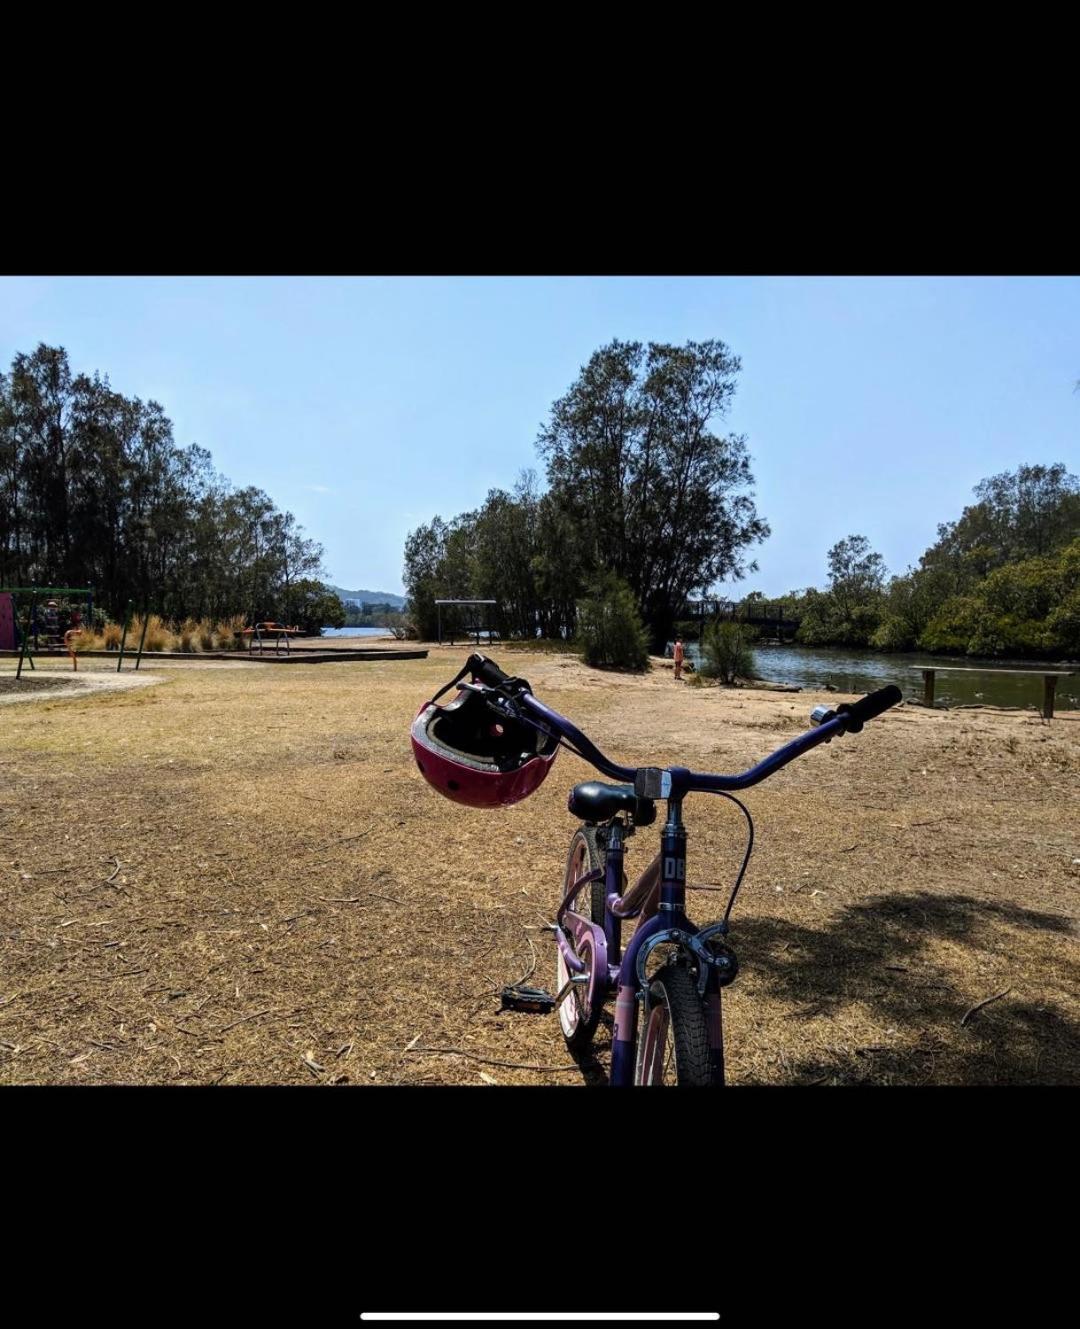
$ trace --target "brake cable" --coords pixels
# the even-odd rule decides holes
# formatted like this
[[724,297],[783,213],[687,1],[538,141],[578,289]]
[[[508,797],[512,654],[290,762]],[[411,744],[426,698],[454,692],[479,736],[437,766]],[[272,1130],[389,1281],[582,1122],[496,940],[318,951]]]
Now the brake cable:
[[746,819],[748,828],[748,842],[741,866],[722,920],[726,927],[752,853],[754,842],[754,827],[752,817],[746,806],[738,798],[731,794],[723,791],[712,791],[733,802],[741,809]]

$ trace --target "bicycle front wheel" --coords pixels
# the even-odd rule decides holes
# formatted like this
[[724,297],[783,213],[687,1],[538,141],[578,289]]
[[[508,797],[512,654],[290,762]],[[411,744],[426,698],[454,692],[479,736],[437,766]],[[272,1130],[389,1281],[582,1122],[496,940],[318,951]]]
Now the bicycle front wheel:
[[705,1006],[685,965],[672,961],[659,970],[649,982],[649,1013],[641,1020],[637,1035],[635,1066],[635,1085],[706,1086],[710,1084],[710,1050]]

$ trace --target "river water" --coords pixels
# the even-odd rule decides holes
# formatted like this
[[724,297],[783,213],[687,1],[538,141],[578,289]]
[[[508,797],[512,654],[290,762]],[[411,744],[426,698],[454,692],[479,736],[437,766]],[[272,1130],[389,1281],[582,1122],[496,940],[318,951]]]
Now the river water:
[[[1043,692],[1042,670],[1080,669],[1080,665],[966,657],[945,657],[926,654],[895,654],[859,651],[850,649],[789,646],[760,646],[753,648],[757,672],[762,679],[821,690],[829,683],[841,692],[852,694],[868,692],[894,682],[908,698],[921,700],[923,692],[922,668],[1022,669],[1031,671],[1032,677],[986,673],[938,673],[935,679],[935,705],[981,704],[1011,707],[1042,706]],[[1080,710],[1080,671],[1075,676],[1057,679],[1055,710]]]
[[324,627],[321,634],[326,637],[387,637],[391,635],[385,628],[373,627],[346,627],[338,629],[328,627]]
[[[907,698],[921,700],[923,692],[922,668],[931,667],[947,671],[950,667],[1030,670],[1032,678],[1005,674],[939,673],[935,680],[935,704],[982,704],[1011,707],[1042,706],[1043,691],[1041,668],[1080,670],[1080,665],[997,659],[863,652],[854,649],[792,646],[756,646],[754,652],[757,673],[763,680],[798,685],[811,690],[825,690],[827,683],[846,694],[862,694],[895,682]],[[1058,678],[1054,710],[1080,710],[1080,671],[1074,677]],[[323,628],[324,637],[388,637],[386,629],[348,627],[340,629]],[[688,658],[698,661],[698,643],[687,643]]]

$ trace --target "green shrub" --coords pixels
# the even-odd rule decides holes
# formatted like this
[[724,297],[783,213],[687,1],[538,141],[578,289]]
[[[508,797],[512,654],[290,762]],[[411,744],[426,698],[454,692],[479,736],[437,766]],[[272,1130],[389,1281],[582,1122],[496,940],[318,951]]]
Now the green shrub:
[[1074,590],[1053,610],[1047,621],[1048,630],[1053,634],[1054,649],[1066,652],[1072,656],[1080,655],[1080,588]]
[[912,649],[915,644],[914,632],[906,621],[896,616],[887,616],[870,637],[870,645],[876,649],[888,651],[904,651]]
[[734,684],[739,677],[748,678],[755,677],[754,663],[751,645],[757,634],[754,629],[745,624],[736,622],[712,623],[706,628],[702,644],[702,660],[700,672],[706,677],[719,679],[726,684]]
[[612,573],[604,573],[590,585],[588,595],[577,605],[577,637],[586,663],[595,666],[635,671],[646,670],[648,663],[648,640],[633,593],[626,583]]

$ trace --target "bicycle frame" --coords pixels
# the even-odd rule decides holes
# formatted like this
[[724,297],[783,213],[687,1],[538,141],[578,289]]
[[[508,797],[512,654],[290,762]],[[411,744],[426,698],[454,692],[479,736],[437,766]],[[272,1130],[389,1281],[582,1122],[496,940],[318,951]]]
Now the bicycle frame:
[[[557,739],[606,776],[632,784],[636,799],[649,805],[666,800],[667,814],[661,833],[660,851],[631,889],[622,895],[625,828],[618,811],[604,822],[604,920],[602,926],[575,908],[578,894],[600,878],[600,869],[588,871],[571,884],[557,911],[554,936],[569,979],[558,1000],[569,1000],[575,982],[588,981],[588,1009],[594,1015],[613,990],[616,996],[610,1084],[627,1085],[636,1082],[635,1047],[638,1022],[648,1012],[650,982],[646,968],[649,955],[660,945],[674,945],[685,953],[704,1008],[709,1049],[708,1080],[717,1086],[724,1082],[721,991],[737,976],[738,960],[722,940],[728,932],[727,918],[700,929],[686,916],[686,831],[681,814],[684,797],[693,792],[726,793],[756,785],[816,746],[844,733],[858,733],[866,722],[903,699],[894,685],[833,710],[820,706],[811,714],[812,727],[740,775],[730,776],[692,771],[684,767],[626,767],[614,762],[565,717],[538,700],[524,680],[510,678],[479,654],[471,656],[454,683],[483,693],[493,710],[516,722],[523,721]],[[642,918],[624,953],[621,936],[622,920]],[[752,847],[752,834],[729,907],[729,913]],[[458,682],[469,671],[483,683]]]
[[[605,914],[602,928],[573,908],[577,895],[599,877],[597,871],[586,873],[572,884],[557,913],[555,939],[571,974],[590,970],[588,998],[591,1009],[614,991],[616,995],[610,1082],[613,1086],[632,1085],[635,1079],[634,1051],[639,1020],[645,1012],[648,992],[644,963],[655,946],[670,942],[691,953],[700,966],[708,1021],[712,1083],[723,1085],[723,1046],[721,988],[733,980],[738,970],[734,954],[725,946],[705,948],[702,941],[728,929],[722,924],[700,929],[686,916],[686,834],[679,801],[668,803],[668,817],[662,831],[661,848],[630,889],[622,893],[624,862],[624,828],[617,818],[606,827]],[[592,933],[593,964],[586,966],[570,947],[561,929],[565,925],[578,945],[584,932]],[[640,916],[641,920],[624,953],[621,948],[621,922]]]
[[[679,766],[658,772],[661,798],[667,798],[667,817],[661,833],[661,849],[630,891],[622,895],[624,848],[623,829],[617,818],[608,825],[605,864],[605,911],[603,928],[571,907],[580,891],[597,878],[591,871],[572,884],[557,913],[555,937],[571,976],[589,971],[589,1008],[616,992],[610,1083],[616,1087],[635,1083],[635,1044],[639,1020],[647,1013],[648,989],[645,967],[650,952],[661,944],[674,944],[694,958],[699,970],[698,989],[705,1002],[710,1052],[710,1072],[713,1085],[724,1084],[723,1029],[721,990],[737,976],[738,964],[734,952],[715,938],[725,936],[728,925],[719,922],[701,930],[686,915],[686,831],[682,816],[682,800],[690,792],[719,792],[756,785],[802,754],[846,730],[845,718],[839,715],[791,741],[739,777],[694,772]],[[576,726],[529,693],[518,699],[535,721],[569,741],[585,759],[609,777],[640,784],[641,770],[612,763]],[[565,925],[579,947],[583,934],[591,933],[593,962],[586,966],[565,938]],[[641,915],[641,920],[624,954],[621,949],[621,921]]]

